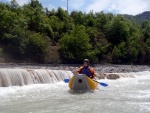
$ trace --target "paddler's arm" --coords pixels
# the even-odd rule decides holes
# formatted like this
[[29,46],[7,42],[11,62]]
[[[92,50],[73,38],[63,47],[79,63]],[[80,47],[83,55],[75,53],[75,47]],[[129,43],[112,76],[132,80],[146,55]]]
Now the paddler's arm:
[[80,74],[83,68],[82,65],[81,67],[77,69],[76,74]]
[[94,79],[96,76],[95,72],[93,68],[90,68],[90,71],[92,75],[90,78]]

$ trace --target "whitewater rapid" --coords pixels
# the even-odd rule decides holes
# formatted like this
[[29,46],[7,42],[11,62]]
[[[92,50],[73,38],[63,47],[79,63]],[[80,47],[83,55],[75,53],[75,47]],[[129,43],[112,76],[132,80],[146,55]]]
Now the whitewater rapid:
[[34,84],[39,84],[54,83],[62,81],[66,78],[70,78],[74,75],[73,74],[71,71],[61,70],[42,69],[10,69],[1,68],[0,71],[0,87],[16,86],[20,86]]
[[144,71],[146,72],[129,73],[134,75],[134,77],[130,78],[126,78],[122,77],[116,80],[101,79],[100,82],[103,82],[108,83],[109,87],[103,87],[99,85],[99,86],[94,92],[78,93],[73,92],[69,90],[68,85],[61,80],[58,82],[47,84],[49,83],[41,84],[33,84],[20,86],[0,87],[0,113],[92,113],[128,113],[150,113],[150,72],[148,71]]

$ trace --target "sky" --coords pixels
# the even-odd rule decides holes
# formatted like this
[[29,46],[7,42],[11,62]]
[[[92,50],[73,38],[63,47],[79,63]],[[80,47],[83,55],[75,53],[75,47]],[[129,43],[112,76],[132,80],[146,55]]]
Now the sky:
[[[136,15],[141,13],[145,11],[150,11],[150,0],[68,0],[69,12],[74,11],[81,11],[87,13],[91,11],[95,12],[99,12],[104,11],[106,13],[110,12],[114,14],[123,14]],[[66,10],[67,8],[67,0],[39,0],[43,7],[47,7],[50,10],[54,8],[54,9],[58,9],[56,8],[60,7]],[[28,3],[31,0],[15,0],[21,5]],[[0,2],[8,2],[12,0],[10,0],[0,0]]]

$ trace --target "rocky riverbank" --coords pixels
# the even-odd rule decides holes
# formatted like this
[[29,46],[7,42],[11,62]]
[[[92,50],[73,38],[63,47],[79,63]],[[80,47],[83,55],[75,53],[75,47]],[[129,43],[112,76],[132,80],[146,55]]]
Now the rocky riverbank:
[[[150,71],[150,66],[146,65],[115,65],[109,64],[111,65],[92,65],[92,66],[96,72],[101,73],[122,73],[135,72],[146,71]],[[34,69],[48,69],[63,70],[69,70],[73,72],[74,72],[82,65],[76,64],[77,65],[73,64],[59,64],[55,65],[51,64],[17,64],[11,63],[7,64],[4,63],[0,64],[0,68],[22,68],[26,69],[25,68],[29,69],[33,68]]]

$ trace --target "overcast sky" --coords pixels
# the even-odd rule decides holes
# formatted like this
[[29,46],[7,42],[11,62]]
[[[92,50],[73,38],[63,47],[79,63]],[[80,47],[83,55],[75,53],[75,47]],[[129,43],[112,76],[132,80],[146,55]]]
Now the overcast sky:
[[[111,12],[115,14],[127,14],[134,15],[139,14],[145,11],[150,11],[150,0],[69,0],[69,12],[70,12],[74,10],[80,11],[88,13],[91,10],[93,10],[93,12],[98,12],[103,11],[107,13],[107,12]],[[57,9],[59,7],[63,7],[61,8],[66,9],[67,5],[67,0],[39,0],[42,5],[50,10],[54,8]],[[29,2],[31,0],[17,0],[17,2],[21,5],[22,5]],[[8,2],[12,0],[10,0],[0,0],[0,2]]]

